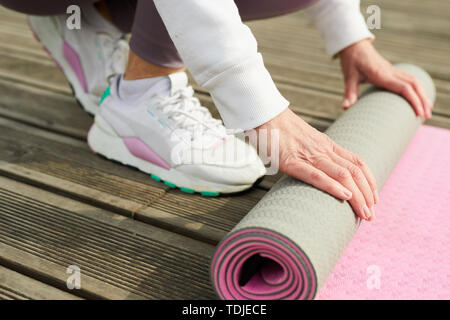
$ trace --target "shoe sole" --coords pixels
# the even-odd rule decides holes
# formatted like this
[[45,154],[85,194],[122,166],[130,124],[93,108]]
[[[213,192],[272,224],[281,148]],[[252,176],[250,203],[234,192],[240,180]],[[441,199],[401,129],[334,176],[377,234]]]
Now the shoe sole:
[[58,32],[47,18],[28,16],[28,22],[29,26],[36,40],[39,41],[44,49],[62,71],[66,77],[72,89],[72,91],[78,104],[89,114],[95,116],[98,110],[99,106],[90,100],[81,85],[74,71],[64,56],[63,49],[63,40]]
[[[93,152],[106,158],[128,166],[133,167],[145,173],[149,174],[152,179],[163,183],[171,188],[177,188],[186,193],[192,194],[197,193],[202,195],[211,197],[223,194],[237,193],[251,188],[254,184],[232,186],[213,183],[189,176],[173,168],[168,170],[134,156],[128,149],[122,139],[116,134],[111,126],[99,115],[97,115],[94,123],[91,127],[88,134],[88,145]],[[257,182],[262,181],[259,178]]]

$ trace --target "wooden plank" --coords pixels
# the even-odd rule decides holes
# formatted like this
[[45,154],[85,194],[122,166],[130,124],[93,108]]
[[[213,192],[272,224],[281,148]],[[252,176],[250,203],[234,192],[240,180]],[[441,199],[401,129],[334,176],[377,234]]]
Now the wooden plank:
[[51,131],[56,132],[82,140],[86,140],[88,131],[94,119],[89,115],[80,107],[72,96],[56,93],[27,84],[21,84],[11,80],[6,80],[0,79],[0,92],[1,96],[0,103],[0,116],[45,129]]
[[[342,112],[339,108],[340,101],[343,88],[339,69],[338,65],[332,68],[336,71],[334,75],[328,72],[324,72],[319,75],[303,70],[299,70],[294,66],[298,65],[299,59],[305,59],[301,55],[296,57],[294,61],[289,61],[288,56],[284,55],[281,60],[279,53],[281,50],[279,46],[274,49],[278,53],[277,57],[270,58],[269,54],[268,66],[279,86],[282,92],[294,105],[293,109],[302,116],[311,117],[311,124],[323,130],[323,123],[316,123],[315,118],[328,121],[334,119]],[[15,57],[4,57],[3,63],[0,55],[0,76],[16,82],[21,81],[35,86],[37,85],[52,89],[62,93],[67,93],[71,91],[64,82],[64,76],[54,68],[49,68],[47,64],[41,65],[35,61],[30,61]],[[438,98],[435,110],[436,115],[450,115],[450,94],[442,93],[438,86]],[[274,43],[276,47],[278,42],[272,39],[266,40],[262,39],[262,47],[266,43]],[[334,98],[322,92],[315,92],[325,90],[336,95]],[[11,70],[11,65],[20,65],[23,67],[16,70]],[[282,42],[284,45],[297,42],[290,39]],[[283,66],[275,66],[270,63],[276,60],[278,64],[284,62]],[[324,65],[331,66],[325,58],[322,62]],[[32,77],[29,76],[28,70],[35,70]],[[211,103],[210,108],[217,114]],[[259,23],[259,28],[267,25]],[[288,34],[286,31],[281,34]],[[432,119],[430,124],[434,124]]]
[[[267,35],[274,34],[274,40],[282,40],[284,45],[294,44],[304,37],[309,37],[321,41],[316,30],[311,25],[302,12],[278,18],[248,23],[251,27],[256,26],[254,31],[263,33]],[[15,17],[12,19],[3,19],[3,33],[12,33],[16,36],[25,36],[31,39],[30,33],[24,19],[19,19]],[[416,34],[412,37],[398,36],[395,40],[390,42],[390,47],[396,47],[403,48],[404,44],[399,46],[398,42],[410,41],[413,40],[416,48],[421,39],[428,41],[430,36],[421,37]],[[444,45],[445,47],[446,42],[438,41],[434,41],[435,46],[430,47],[429,45],[423,46],[430,53],[435,53],[437,47]],[[389,37],[393,30],[390,28],[385,28],[375,31],[380,33],[379,37],[383,34]],[[409,7],[409,3],[403,6],[401,12],[406,12],[405,9]],[[304,29],[306,25],[308,32],[298,32],[299,29]],[[393,19],[383,18],[383,21],[388,20],[397,20]],[[428,20],[422,19],[423,15],[422,11],[420,20]],[[442,58],[448,58],[445,53]],[[286,37],[291,41],[285,41]],[[409,52],[415,54],[417,51]],[[437,26],[435,30],[440,30]],[[376,42],[382,41],[380,38]],[[448,18],[449,14],[444,15]],[[420,24],[420,29],[423,27]]]
[[278,172],[278,173],[274,175],[266,176],[262,182],[260,184],[260,188],[263,188],[267,190],[270,190],[275,183],[283,176],[283,174],[282,172]]
[[152,203],[151,207],[171,214],[175,216],[187,217],[193,220],[192,226],[201,229],[207,226],[220,230],[215,238],[220,241],[225,235],[229,231],[242,219],[265,194],[267,191],[256,188],[232,195],[225,195],[218,197],[207,198],[196,194],[193,195],[184,193],[176,189],[171,190],[158,200]]
[[[299,81],[292,80],[291,84],[280,81],[278,85],[284,96],[293,103],[293,110],[303,116],[307,116],[306,121],[310,120],[311,124],[323,130],[323,124],[318,123],[312,119],[327,120],[334,120],[343,112],[339,107],[341,100],[341,95],[335,93],[341,90],[331,89],[339,80],[340,75],[332,76],[323,74],[312,79],[311,73],[298,71],[298,77]],[[67,84],[61,84],[64,75],[55,68],[49,68],[48,66],[12,57],[2,58],[0,54],[0,76],[11,82],[27,83],[25,85],[21,85],[21,89],[27,89],[27,85],[33,87],[37,84],[42,88],[46,89],[51,88],[60,93],[66,93],[70,90]],[[450,95],[448,94],[439,92],[435,112],[439,115],[450,115],[450,111],[448,107],[450,104]],[[286,69],[291,69],[290,79],[295,79],[294,73],[296,68],[291,67],[280,70],[278,68],[269,65],[269,69],[275,74],[274,79],[279,80],[276,76],[278,74],[286,74]],[[36,122],[43,123],[47,121],[45,117],[53,118],[53,108],[51,112],[39,113]],[[208,103],[206,97],[201,96],[203,102],[212,110],[213,114],[217,116],[218,114],[212,103]],[[69,128],[56,119],[50,123],[59,124],[59,130],[53,127],[61,133],[60,129]],[[74,100],[66,97],[64,104],[74,104]],[[12,70],[10,65],[21,65],[22,68]],[[25,111],[21,113],[26,117],[29,117],[30,112]],[[80,137],[86,135],[78,130],[76,134]],[[54,95],[53,97],[64,100],[62,95],[58,97]],[[14,100],[17,98],[17,94],[11,94]],[[22,116],[18,115],[14,118],[20,120]],[[74,130],[71,128],[64,133],[69,133]],[[85,119],[82,125],[87,128]],[[79,111],[78,117],[83,117]],[[31,77],[30,70],[34,70]],[[17,108],[14,108],[14,112],[17,112]],[[429,122],[433,125],[433,119]],[[67,113],[62,112],[66,116],[67,118]],[[324,87],[327,92],[323,92]],[[35,114],[37,109],[33,109]],[[285,56],[282,60],[286,60]]]
[[[251,22],[250,25],[261,45],[265,45],[283,49],[290,48],[294,48],[294,54],[298,54],[299,50],[306,51],[314,50],[314,54],[311,58],[317,57],[319,59],[326,58],[322,49],[323,43],[317,31],[309,22],[303,13],[297,13],[289,16],[261,21]],[[375,30],[377,37],[376,43],[382,50],[393,51],[398,51],[403,58],[412,56],[423,57],[428,57],[424,63],[437,61],[431,57],[438,57],[442,59],[437,62],[448,61],[449,57],[448,51],[450,47],[450,42],[438,39],[434,39],[429,36],[421,36],[416,33],[407,35],[403,34],[402,35],[395,33],[390,27],[383,27],[383,30]],[[389,18],[383,17],[383,22]],[[450,15],[447,13],[447,20]],[[409,17],[403,20],[408,21]],[[409,49],[414,46],[414,50]]]
[[81,300],[78,296],[66,292],[51,286],[19,273],[1,266],[0,267],[0,297],[13,300]]
[[72,264],[81,268],[81,289],[77,290],[77,295],[88,298],[127,299],[145,298],[154,299],[210,299],[216,297],[209,283],[209,260],[215,248],[210,245],[132,220],[128,218],[5,178],[0,178],[0,257],[3,264],[65,290],[68,275],[65,269]]
[[[63,194],[85,202],[171,230],[216,244],[236,222],[236,216],[243,217],[248,211],[250,205],[240,206],[240,200],[248,196],[220,197],[216,200],[224,206],[231,206],[234,202],[235,216],[226,218],[227,222],[219,221],[215,222],[207,219],[208,212],[197,213],[187,210],[181,206],[176,210],[161,210],[159,201],[157,206],[153,205],[165,194],[168,187],[161,183],[153,181],[145,174],[93,155],[83,142],[51,133],[8,120],[0,119],[0,174],[12,177],[51,191]],[[251,201],[255,203],[263,194],[262,190],[255,189],[248,194],[255,194]],[[199,206],[210,201],[202,197],[202,201],[197,201]]]
[[[304,70],[304,66],[296,68],[306,57],[298,56],[291,62],[285,54],[280,60],[280,46],[279,39],[287,33],[290,37],[281,43],[285,46],[291,43],[296,43],[296,39],[288,32],[281,32],[281,36],[277,30],[276,39],[262,39],[262,46],[267,43],[276,48],[277,55],[268,59],[268,67],[279,84],[281,90],[293,104],[293,109],[321,130],[325,129],[327,124],[322,123],[335,119],[341,112],[339,105],[343,88],[338,65],[332,68],[336,73],[332,74],[327,70],[318,74],[310,70]],[[9,80],[27,82],[33,85],[38,84],[65,93],[70,92],[67,84],[61,85],[64,80],[63,74],[45,65],[40,66],[36,61],[24,61],[18,58],[8,57],[2,69],[3,76],[8,78]],[[435,114],[444,116],[450,114],[450,95],[441,92],[438,86],[438,98],[435,110]],[[274,20],[278,22],[288,20],[283,17],[257,23],[256,30],[262,29],[265,35],[270,34],[266,27]],[[336,93],[335,98],[314,91],[305,93],[305,89],[321,91],[325,90],[329,93]],[[30,80],[27,70],[38,68],[37,72],[32,72],[38,78]],[[218,114],[212,104],[202,95],[203,100],[212,110],[214,115]],[[18,70],[10,71],[10,65],[20,65],[25,66]],[[336,63],[330,64],[329,60],[324,59],[320,63],[328,67]],[[433,125],[443,122],[432,119],[429,123]],[[275,60],[279,65],[272,64]],[[312,69],[317,69],[317,63]],[[286,29],[290,26],[282,26]],[[312,56],[316,57],[316,51]],[[46,120],[40,118],[41,122]],[[66,127],[61,124],[61,128]]]
[[[448,5],[440,11],[438,5],[430,5],[427,0],[424,5],[430,9],[428,12],[425,10],[416,11],[407,9],[411,7],[409,1],[395,1],[395,5],[402,6],[395,10],[394,10],[385,4],[394,2],[390,1],[379,1],[375,2],[371,1],[362,1],[361,11],[366,18],[367,18],[366,8],[370,5],[377,4],[381,10],[381,19],[382,27],[405,35],[406,36],[411,36],[415,35],[422,36],[434,37],[438,39],[444,40],[448,39],[448,35],[449,33],[446,22],[448,21],[449,13]],[[303,14],[303,11],[286,16],[289,19],[296,19],[298,15]]]
[[[268,51],[279,57],[292,57],[298,60],[324,63],[330,59],[324,53],[322,40],[316,37],[317,45],[311,45],[312,41],[305,35],[294,38],[287,36],[276,36],[276,34],[270,36],[269,30],[261,30],[261,35],[255,32],[259,45],[259,47],[264,57]],[[406,61],[421,65],[435,77],[442,79],[449,80],[450,69],[445,63],[449,61],[448,54],[449,49],[438,49],[430,50],[434,47],[429,47],[428,50],[417,48],[413,44],[397,48],[391,44],[384,46],[380,46],[380,42],[376,39],[375,45],[386,58],[391,61]],[[302,34],[314,33],[313,29],[306,31]],[[285,29],[283,34],[290,34]]]
[[37,63],[36,60],[30,60],[19,57],[15,57],[8,55],[0,54],[0,78],[7,79],[19,83],[31,85],[35,87],[58,93],[70,95],[73,94],[63,73],[59,71],[56,67],[52,67],[47,64]]

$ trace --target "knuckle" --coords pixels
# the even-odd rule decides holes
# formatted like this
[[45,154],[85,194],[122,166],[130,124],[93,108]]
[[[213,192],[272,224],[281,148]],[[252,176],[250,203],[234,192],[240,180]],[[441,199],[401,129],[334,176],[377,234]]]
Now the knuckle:
[[335,187],[333,184],[329,183],[330,184],[325,184],[324,189],[324,191],[331,192],[335,191],[336,188]]
[[415,77],[412,77],[407,80],[409,87],[411,87],[413,89],[419,88],[419,84],[416,80]]
[[370,66],[368,70],[368,73],[372,75],[374,77],[379,78],[381,77],[381,73],[379,69],[380,68],[378,68],[374,66]]
[[313,166],[316,167],[320,167],[322,163],[326,161],[328,159],[325,156],[321,155],[319,156],[314,156],[310,157],[310,161]]
[[340,180],[345,180],[350,178],[351,177],[351,173],[348,170],[344,169],[339,169],[337,173],[337,178]]
[[352,161],[356,166],[360,168],[365,166],[365,162],[363,158],[357,155],[353,155],[353,157]]
[[411,86],[407,83],[402,83],[400,86],[401,93],[406,94],[404,93],[409,93],[409,92],[411,88]]
[[421,82],[415,78],[414,77],[413,85],[418,91],[423,90],[423,86]]
[[324,135],[325,139],[325,143],[326,142],[328,147],[330,148],[328,149],[334,150],[336,144],[335,143],[328,135]]
[[310,179],[315,182],[317,182],[321,180],[322,176],[323,175],[319,174],[321,173],[314,170],[310,173]]
[[358,166],[353,165],[352,167],[351,165],[349,169],[348,169],[352,177],[357,178],[358,178],[358,179],[362,177],[362,173]]
[[333,144],[331,146],[332,149],[330,150],[334,153],[338,153],[339,149],[338,145],[337,144],[333,142]]
[[406,73],[404,73],[405,78],[410,82],[412,82],[410,83],[414,82],[415,78],[412,74]]
[[364,197],[361,195],[357,196],[354,196],[354,199],[353,200],[356,205],[356,207],[361,208],[362,208],[363,205],[366,204]]

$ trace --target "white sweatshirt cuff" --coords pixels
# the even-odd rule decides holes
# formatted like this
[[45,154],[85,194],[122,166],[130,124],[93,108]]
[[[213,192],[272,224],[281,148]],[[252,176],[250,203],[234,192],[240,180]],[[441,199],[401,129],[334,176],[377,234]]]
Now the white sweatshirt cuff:
[[257,53],[254,57],[248,59],[242,63],[226,70],[201,85],[210,92],[213,100],[221,115],[226,127],[232,129],[247,130],[252,129],[272,119],[288,107],[289,103],[280,93],[266,68],[265,68],[261,54]]
[[338,5],[333,7],[329,6],[324,10],[315,12],[313,6],[310,11],[309,14],[324,39],[326,48],[326,53],[330,56],[334,56],[343,49],[361,40],[368,38],[374,38],[374,35],[369,31],[364,18],[359,9],[359,1],[356,7],[351,1],[347,2],[343,1]]

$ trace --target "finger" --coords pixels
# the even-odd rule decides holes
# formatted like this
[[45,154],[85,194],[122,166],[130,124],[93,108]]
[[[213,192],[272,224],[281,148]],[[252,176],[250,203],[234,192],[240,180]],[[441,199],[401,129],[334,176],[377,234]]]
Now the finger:
[[341,157],[351,162],[360,168],[364,174],[367,181],[368,182],[374,196],[375,204],[379,202],[379,198],[376,180],[366,163],[361,157],[356,155],[348,150],[337,144],[334,144],[334,152]]
[[357,100],[358,95],[359,91],[359,73],[355,70],[356,71],[351,71],[345,80],[345,85],[346,87],[344,95],[344,100],[342,104],[342,109],[347,109],[353,105]]
[[425,111],[420,100],[418,96],[409,83],[397,77],[392,79],[387,83],[386,88],[394,92],[403,96],[411,105],[417,116],[425,117]]
[[353,163],[348,160],[343,158],[336,154],[332,154],[330,159],[338,165],[348,170],[350,173],[359,190],[362,194],[365,200],[366,204],[371,209],[375,203],[375,197],[366,177],[361,169]]
[[346,188],[338,182],[319,170],[310,165],[300,160],[286,167],[285,173],[293,177],[311,185],[325,192],[330,194],[335,197],[342,200],[350,200],[352,197],[352,193]]
[[342,185],[352,192],[352,198],[348,201],[352,207],[354,211],[360,218],[368,220],[372,214],[361,191],[359,189],[351,174],[347,169],[343,167],[338,165],[329,159],[325,158],[322,158],[314,161],[313,166],[321,171],[325,173],[330,177],[337,181]]
[[424,107],[427,118],[431,118],[431,110],[433,106],[431,102],[427,97],[427,95],[421,82],[414,76],[400,69],[401,73],[401,77],[410,83],[410,84],[416,92],[420,99]]

